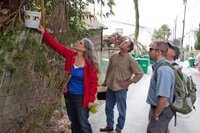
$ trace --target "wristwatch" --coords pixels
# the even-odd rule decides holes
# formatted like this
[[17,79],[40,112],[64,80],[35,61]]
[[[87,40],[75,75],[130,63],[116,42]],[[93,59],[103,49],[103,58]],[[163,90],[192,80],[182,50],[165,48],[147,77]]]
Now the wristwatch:
[[158,116],[155,112],[154,115],[154,117],[158,118],[159,116],[159,114]]

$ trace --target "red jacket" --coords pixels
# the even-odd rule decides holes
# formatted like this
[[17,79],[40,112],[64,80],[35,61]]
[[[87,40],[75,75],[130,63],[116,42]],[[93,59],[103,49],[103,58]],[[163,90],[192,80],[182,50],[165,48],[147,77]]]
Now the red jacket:
[[[96,98],[95,97],[96,91],[97,93],[98,79],[97,74],[93,66],[93,63],[86,60],[85,59],[84,72],[84,95],[83,104],[83,108],[85,108],[88,106],[88,102],[94,102]],[[66,60],[65,61],[65,71],[70,73],[71,70],[75,61],[76,57],[76,52],[66,47],[61,44],[57,43],[56,40],[55,40],[51,37],[47,31],[45,31],[43,36],[44,40],[48,43],[51,48],[55,50],[58,54],[62,55]],[[63,94],[66,96],[67,96],[67,91]],[[66,88],[67,90],[67,87]]]

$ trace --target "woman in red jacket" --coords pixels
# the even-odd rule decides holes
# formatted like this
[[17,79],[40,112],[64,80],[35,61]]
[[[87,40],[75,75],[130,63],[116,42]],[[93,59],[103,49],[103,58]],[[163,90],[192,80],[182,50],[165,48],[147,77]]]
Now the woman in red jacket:
[[98,81],[97,73],[100,73],[101,70],[99,64],[98,60],[95,53],[93,43],[89,40],[85,38],[81,40],[82,41],[76,43],[75,48],[76,52],[56,42],[42,26],[40,24],[38,29],[43,35],[44,40],[48,43],[50,47],[65,58],[65,71],[70,73],[71,77],[66,88],[66,90],[64,94],[66,103],[66,105],[68,116],[71,122],[71,127],[72,133],[92,133],[91,125],[90,124],[88,120],[89,114],[89,108],[91,108],[94,104],[95,99],[95,95],[97,91]]

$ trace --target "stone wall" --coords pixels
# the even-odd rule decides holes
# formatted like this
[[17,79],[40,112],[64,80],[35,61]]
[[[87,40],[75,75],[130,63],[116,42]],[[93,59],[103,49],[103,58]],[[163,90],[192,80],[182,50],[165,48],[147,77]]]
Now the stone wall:
[[[34,58],[30,56],[25,56],[24,60],[15,60],[14,55],[17,51],[14,49],[12,54],[5,55],[5,59],[6,63],[12,64],[18,66],[21,64],[25,64],[26,68],[19,67],[13,72],[5,67],[2,72],[0,70],[0,133],[25,133],[34,131],[38,133],[45,129],[45,123],[49,121],[51,117],[53,111],[57,105],[62,95],[67,83],[68,79],[63,71],[58,71],[61,65],[55,61],[46,65],[52,69],[46,73],[39,71],[34,68],[35,62]],[[16,40],[26,40],[28,36],[28,30],[27,32],[23,32],[18,36]],[[23,43],[19,45],[22,52],[26,52],[28,44],[27,43]],[[37,34],[33,36],[40,44],[42,39],[41,35]]]

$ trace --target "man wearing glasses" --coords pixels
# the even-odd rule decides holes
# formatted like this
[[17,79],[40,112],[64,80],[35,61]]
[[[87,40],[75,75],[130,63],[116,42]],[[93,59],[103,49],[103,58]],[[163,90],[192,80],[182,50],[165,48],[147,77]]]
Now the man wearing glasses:
[[[157,68],[161,63],[165,62],[169,62],[164,58],[167,54],[168,50],[168,46],[167,42],[163,41],[154,41],[148,52],[149,54],[150,59],[155,63],[152,65],[153,71],[151,78],[150,83],[148,94],[146,101],[150,106],[149,117],[149,121],[147,129],[147,133],[167,133],[168,127],[168,125],[171,119],[174,115],[174,113],[169,105],[168,101],[169,99],[172,103],[175,82],[175,78],[174,71],[171,67],[165,65],[158,68],[158,70]],[[157,82],[155,82],[154,77],[155,71],[157,69],[157,78]]]

